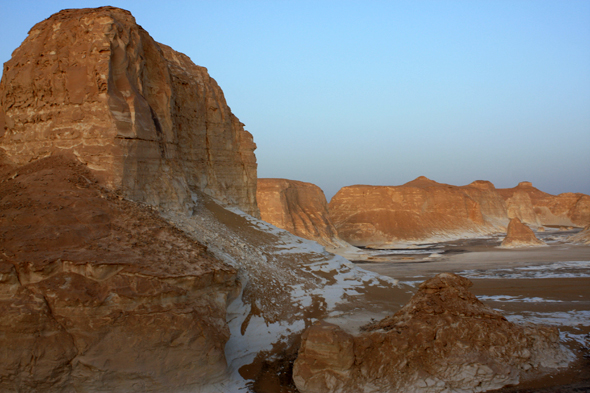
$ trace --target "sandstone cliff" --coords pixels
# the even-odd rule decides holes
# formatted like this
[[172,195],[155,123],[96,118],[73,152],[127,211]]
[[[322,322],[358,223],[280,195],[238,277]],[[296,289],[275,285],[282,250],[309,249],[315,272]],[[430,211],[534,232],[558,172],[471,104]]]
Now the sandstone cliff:
[[367,327],[367,332],[354,337],[333,324],[317,323],[304,333],[300,350],[293,369],[293,377],[299,392],[373,392],[410,391],[414,392],[483,391],[499,388],[506,384],[514,384],[528,372],[565,366],[570,355],[559,345],[559,333],[556,328],[523,326],[508,322],[502,315],[480,302],[468,289],[472,285],[468,279],[448,273],[443,273],[421,284],[418,291],[407,305],[395,314]]
[[193,388],[212,383],[226,376],[225,344],[231,335],[225,319],[227,303],[238,295],[240,289],[236,270],[212,256],[204,247],[162,219],[155,211],[128,201],[100,186],[93,173],[74,159],[52,156],[20,167],[4,166],[0,168],[0,329],[0,391],[7,392],[127,391],[132,392],[165,391]]
[[475,182],[467,186],[459,187],[438,183],[424,177],[420,177],[401,186],[366,186],[360,185],[341,188],[329,203],[330,216],[340,236],[351,245],[384,248],[407,242],[441,241],[459,237],[479,236],[503,230],[508,221],[505,206],[501,197],[496,194],[494,186],[488,182]]
[[226,104],[223,93],[204,67],[196,66],[188,57],[154,41],[136,22],[129,12],[111,7],[64,10],[35,25],[21,46],[15,50],[11,59],[5,63],[0,88],[0,148],[13,163],[21,165],[58,152],[70,152],[95,171],[100,182],[134,200],[167,207],[185,207],[191,200],[193,189],[201,190],[225,204],[236,206],[255,217],[259,214],[256,205],[256,164],[253,139]]
[[579,193],[563,193],[556,196],[543,192],[532,186],[531,182],[520,182],[518,186],[510,189],[498,189],[498,193],[503,197],[506,203],[507,213],[510,218],[519,218],[523,223],[537,227],[542,225],[549,226],[573,226],[584,227],[590,223],[590,196]]
[[277,179],[259,178],[257,186],[257,201],[261,215],[261,219],[287,231],[297,236],[316,241],[329,249],[336,249],[348,246],[338,235],[330,219],[327,202],[323,191],[314,184],[284,179]]
[[532,230],[517,218],[512,218],[507,229],[507,234],[500,247],[505,248],[511,248],[535,246],[542,246],[547,244],[537,238]]

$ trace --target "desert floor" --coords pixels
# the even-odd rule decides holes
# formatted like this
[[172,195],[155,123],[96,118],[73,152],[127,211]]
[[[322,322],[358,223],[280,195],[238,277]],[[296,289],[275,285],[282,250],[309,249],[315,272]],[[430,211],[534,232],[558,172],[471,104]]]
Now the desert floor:
[[469,278],[473,283],[472,292],[481,300],[493,308],[499,310],[512,322],[545,324],[558,327],[562,340],[578,357],[568,369],[544,377],[522,382],[519,386],[503,388],[500,392],[590,392],[590,246],[567,244],[567,237],[576,231],[549,231],[536,234],[548,243],[547,247],[524,248],[507,250],[498,248],[502,237],[456,241],[423,246],[421,249],[372,251],[382,262],[357,262],[362,268],[398,279],[408,299],[421,282],[441,272],[453,272]]

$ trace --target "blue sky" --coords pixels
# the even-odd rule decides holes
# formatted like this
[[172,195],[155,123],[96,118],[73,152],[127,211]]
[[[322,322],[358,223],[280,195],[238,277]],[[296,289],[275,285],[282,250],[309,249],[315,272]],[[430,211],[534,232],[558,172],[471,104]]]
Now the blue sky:
[[440,1],[113,1],[109,4],[93,1],[20,1],[0,1],[0,60],[5,63],[33,25],[61,9],[112,5],[127,9],[156,40],[188,55],[196,64],[205,66],[223,89],[229,106],[255,138],[260,177],[280,177],[311,182],[321,187],[329,198],[341,187],[354,184],[400,185],[422,175],[443,183],[463,185],[479,179],[490,180],[499,188],[511,187],[524,180],[549,193],[576,192],[590,193],[590,1],[516,1]]

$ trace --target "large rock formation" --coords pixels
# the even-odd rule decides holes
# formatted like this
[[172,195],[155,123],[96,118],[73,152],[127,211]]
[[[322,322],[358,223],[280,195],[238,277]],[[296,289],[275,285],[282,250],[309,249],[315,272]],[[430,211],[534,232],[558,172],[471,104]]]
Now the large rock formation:
[[519,382],[520,377],[529,372],[566,365],[570,355],[559,345],[559,334],[556,328],[517,325],[509,322],[497,312],[481,303],[468,289],[471,285],[470,280],[448,273],[443,273],[421,284],[418,291],[407,305],[395,314],[367,327],[367,332],[357,336],[350,335],[334,325],[319,322],[304,333],[300,350],[293,369],[293,379],[300,392],[393,392],[410,391],[415,392],[484,391]]
[[478,236],[503,230],[508,222],[505,206],[501,197],[495,193],[495,188],[491,183],[479,181],[463,187],[459,187],[438,183],[424,177],[420,177],[401,186],[366,186],[360,185],[341,188],[329,203],[330,216],[341,237],[352,245],[385,248],[408,242],[440,241],[460,237]]
[[532,186],[531,182],[520,182],[518,186],[510,189],[497,189],[498,193],[505,199],[507,211],[509,218],[519,218],[523,223],[537,227],[542,225],[549,226],[573,226],[584,227],[590,223],[590,196],[579,193],[563,193],[556,196],[543,192]]
[[53,156],[19,167],[3,166],[0,170],[0,351],[0,391],[8,392],[126,391],[130,392],[173,391],[210,384],[226,376],[225,344],[231,334],[225,318],[227,303],[237,296],[240,288],[236,270],[212,256],[204,247],[162,219],[155,211],[126,200],[100,186],[93,172],[73,159]]
[[327,202],[323,191],[314,184],[285,179],[259,178],[257,186],[257,200],[261,215],[261,219],[288,231],[297,236],[316,241],[331,250],[348,246],[338,235],[330,219]]
[[546,245],[543,241],[538,239],[532,230],[517,218],[512,218],[508,226],[506,236],[502,242],[500,247],[505,248],[512,248],[536,246],[542,246]]
[[237,206],[248,213],[257,216],[256,197],[256,164],[252,137],[230,110],[219,87],[203,67],[196,66],[188,57],[154,41],[136,22],[129,12],[111,7],[64,10],[35,25],[21,46],[15,50],[11,59],[5,63],[0,88],[0,148],[12,162],[20,165],[59,152],[69,151],[94,170],[100,182],[135,200],[168,207],[182,207],[191,202],[192,190],[201,190],[225,204]]

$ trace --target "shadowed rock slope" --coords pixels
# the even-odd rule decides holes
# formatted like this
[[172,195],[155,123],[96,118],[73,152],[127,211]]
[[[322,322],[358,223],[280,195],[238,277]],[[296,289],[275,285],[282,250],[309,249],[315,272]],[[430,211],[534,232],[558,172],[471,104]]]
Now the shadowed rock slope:
[[515,383],[521,378],[539,371],[567,365],[570,354],[559,345],[559,334],[556,328],[517,325],[509,322],[497,312],[486,306],[469,291],[470,281],[454,274],[443,273],[419,285],[419,289],[410,302],[394,315],[366,327],[367,332],[354,337],[333,324],[317,323],[304,333],[300,350],[294,365],[293,377],[299,392],[413,392],[484,391]]
[[0,88],[0,148],[12,162],[20,165],[59,152],[69,151],[94,170],[100,182],[132,199],[166,207],[184,208],[191,198],[190,190],[198,189],[224,203],[235,206],[254,216],[259,214],[256,205],[256,160],[253,152],[256,147],[251,136],[227,106],[223,93],[204,67],[196,66],[188,57],[154,41],[136,22],[128,11],[110,7],[64,10],[35,25],[21,46],[14,51],[11,59],[5,63]]
[[126,200],[99,185],[92,171],[75,160],[62,157],[48,157],[20,167],[3,166],[0,170],[0,388],[4,392],[63,391],[164,391],[207,385],[226,376],[225,344],[231,335],[225,319],[227,303],[238,295],[240,288],[236,270],[211,255],[206,248],[163,220],[155,211]]

